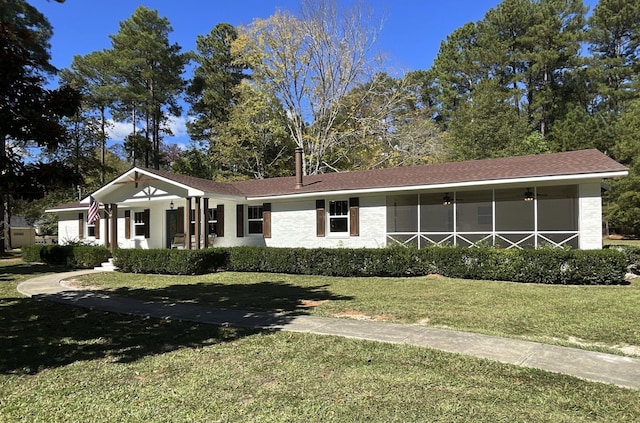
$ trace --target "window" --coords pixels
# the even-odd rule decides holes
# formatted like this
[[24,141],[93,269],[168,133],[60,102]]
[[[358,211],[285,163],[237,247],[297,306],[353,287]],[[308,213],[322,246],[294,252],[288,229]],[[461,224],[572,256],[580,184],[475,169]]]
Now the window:
[[96,232],[96,228],[95,224],[88,224],[87,229],[88,227],[88,236],[91,237],[96,237],[97,239]]
[[263,234],[263,206],[248,206],[248,234]]
[[331,233],[347,233],[349,228],[349,205],[348,201],[344,200],[337,201],[329,201],[329,229]]
[[134,212],[134,235],[137,236],[146,236],[146,213],[143,211],[139,212]]
[[217,209],[215,208],[209,208],[207,212],[207,220],[208,230],[207,234],[211,235],[213,234],[217,235],[218,233],[217,227],[218,221],[218,216]]
[[190,212],[190,234],[193,235],[195,234],[195,227],[196,229],[195,220],[195,209],[191,209]]
[[482,191],[475,191],[457,192],[455,195],[456,205],[456,222],[457,226],[456,230],[459,232],[489,232],[493,230],[493,190],[484,190]]
[[491,225],[493,224],[492,217],[492,207],[490,206],[478,206],[477,209],[477,223],[479,226],[486,225]]

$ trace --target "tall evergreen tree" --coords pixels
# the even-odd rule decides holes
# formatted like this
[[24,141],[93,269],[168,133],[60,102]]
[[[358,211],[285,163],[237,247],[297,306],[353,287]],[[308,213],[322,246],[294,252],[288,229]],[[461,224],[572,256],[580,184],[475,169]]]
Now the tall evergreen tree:
[[455,160],[469,160],[523,154],[529,153],[530,148],[520,150],[530,132],[527,117],[519,114],[517,108],[512,105],[509,93],[494,80],[487,79],[478,83],[473,96],[454,112],[447,132],[449,147],[449,158]]
[[51,25],[39,11],[23,0],[0,0],[0,198],[0,254],[5,251],[4,235],[9,216],[11,198],[41,198],[48,188],[55,185],[76,182],[77,175],[63,163],[30,161],[25,163],[24,153],[27,147],[34,146],[54,150],[66,143],[66,131],[60,120],[66,116],[74,116],[81,98],[78,92],[67,86],[54,89],[45,88],[47,77],[56,72],[50,62],[49,41],[52,35]]
[[[453,32],[442,45],[430,71],[435,77],[436,100],[441,127],[451,130],[453,156],[459,159],[511,154],[521,145],[523,153],[539,150],[544,151],[552,145],[549,141],[554,123],[566,117],[576,104],[584,105],[587,101],[581,93],[586,85],[586,79],[574,76],[581,72],[584,61],[580,54],[584,34],[586,9],[581,0],[505,0],[494,9],[489,10],[481,21],[467,24]],[[543,138],[529,137],[532,131],[538,131]]]
[[74,56],[70,68],[60,71],[60,79],[81,92],[83,96],[83,112],[73,124],[77,131],[79,126],[86,126],[84,133],[93,137],[100,150],[100,180],[103,185],[106,181],[106,152],[108,119],[107,114],[108,110],[116,101],[117,90],[112,50],[103,50],[90,53],[85,56]]
[[557,115],[558,106],[563,98],[561,94],[565,75],[583,64],[580,56],[581,44],[584,40],[585,16],[587,9],[581,0],[542,0],[533,7],[534,19],[534,25],[527,30],[526,37],[528,46],[527,59],[530,63],[526,75],[528,82],[527,90],[529,115],[534,125],[543,136],[547,135]]
[[114,56],[114,63],[118,77],[122,80],[123,90],[119,93],[122,102],[130,103],[125,106],[130,109],[134,127],[136,122],[134,117],[136,109],[142,111],[145,128],[145,136],[150,147],[151,157],[145,155],[145,165],[160,168],[160,154],[161,134],[167,132],[166,122],[169,116],[179,116],[181,112],[178,99],[185,86],[182,74],[188,60],[185,54],[180,53],[181,47],[177,44],[170,44],[169,37],[172,28],[167,18],[160,18],[157,11],[139,6],[130,18],[120,23],[119,32],[111,36]]
[[452,119],[452,114],[460,107],[471,99],[474,90],[480,82],[488,77],[482,58],[483,51],[478,42],[482,34],[478,24],[470,22],[455,30],[443,41],[430,71],[434,78],[435,89],[437,96],[438,120],[445,130]]
[[637,66],[640,53],[640,2],[623,0],[600,0],[589,20],[588,39],[592,56],[590,77],[593,82],[593,90],[598,100],[596,110],[606,112],[619,113],[623,111],[624,105],[628,100],[638,97],[638,85],[639,79]]
[[231,54],[231,45],[237,38],[237,31],[232,25],[225,23],[217,24],[206,36],[198,35],[196,42],[196,51],[190,54],[196,64],[192,78],[187,89],[187,100],[191,105],[190,113],[195,119],[187,124],[188,132],[193,140],[212,142],[217,136],[215,130],[216,126],[228,120],[231,107],[236,103],[234,96],[238,85],[247,76],[244,72],[247,66],[241,63]]

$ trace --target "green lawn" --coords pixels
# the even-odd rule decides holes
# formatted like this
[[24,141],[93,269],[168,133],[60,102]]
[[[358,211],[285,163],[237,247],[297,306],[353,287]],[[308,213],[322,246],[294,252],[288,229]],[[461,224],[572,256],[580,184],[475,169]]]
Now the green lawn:
[[186,277],[126,274],[115,272],[82,277],[85,284],[96,285],[120,295],[156,301],[172,302],[177,301],[221,307],[311,314],[320,316],[371,319],[418,324],[535,340],[543,342],[631,354],[640,346],[640,282],[619,286],[556,286],[488,281],[476,281],[442,278],[343,278],[274,274],[224,272],[210,275]]
[[627,246],[640,247],[640,240],[634,239],[612,239],[604,238],[603,241],[603,245],[620,245]]
[[[619,422],[640,420],[640,392],[524,368],[422,348],[295,333],[255,331],[131,317],[86,310],[22,297],[14,289],[18,282],[56,269],[28,266],[0,259],[0,422],[218,421],[231,422],[426,422],[477,421]],[[157,278],[129,277],[141,285],[117,291],[161,297],[174,293],[199,294],[199,301],[220,305],[295,311],[303,300],[330,301],[316,308],[314,313],[333,303],[374,304],[373,297],[387,295],[385,290],[358,298],[374,281],[363,280],[343,281],[344,286],[320,277],[301,284],[283,275],[226,274],[237,282],[219,280],[223,274],[196,278],[172,278],[164,288]],[[264,296],[271,288],[279,292],[265,305],[250,299],[253,295]],[[116,289],[118,274],[101,276],[101,282]],[[447,284],[455,281],[397,280],[397,283]],[[625,295],[636,287],[619,287]],[[363,287],[352,293],[344,292],[357,286]],[[160,284],[154,288],[146,286],[151,281]],[[485,285],[472,285],[477,292]]]

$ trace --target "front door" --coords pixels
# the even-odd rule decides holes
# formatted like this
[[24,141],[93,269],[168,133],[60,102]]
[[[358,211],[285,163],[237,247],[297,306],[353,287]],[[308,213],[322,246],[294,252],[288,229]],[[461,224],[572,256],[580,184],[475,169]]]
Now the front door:
[[178,229],[178,210],[166,210],[166,248],[171,248],[171,244],[175,234],[179,232]]

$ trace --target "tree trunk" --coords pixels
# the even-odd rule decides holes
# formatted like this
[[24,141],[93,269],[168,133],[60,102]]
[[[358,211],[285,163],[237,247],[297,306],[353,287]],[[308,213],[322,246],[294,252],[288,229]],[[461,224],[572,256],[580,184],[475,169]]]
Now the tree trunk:
[[[134,103],[132,109],[132,113],[133,130],[132,132],[133,138],[135,141],[136,133],[136,110],[135,103]],[[132,165],[135,167],[137,163],[137,145],[133,145],[135,146],[132,149],[132,157],[133,155]]]
[[[6,219],[5,212],[5,205],[6,197],[9,195],[0,191],[0,256],[3,256],[6,250],[5,247],[5,231],[8,227],[8,223]],[[4,134],[0,134],[0,159],[6,158],[6,137]]]
[[102,136],[101,143],[101,185],[105,185],[106,171],[106,134],[105,119],[106,121],[105,114],[105,107],[101,105],[100,109],[101,119],[101,138]]

